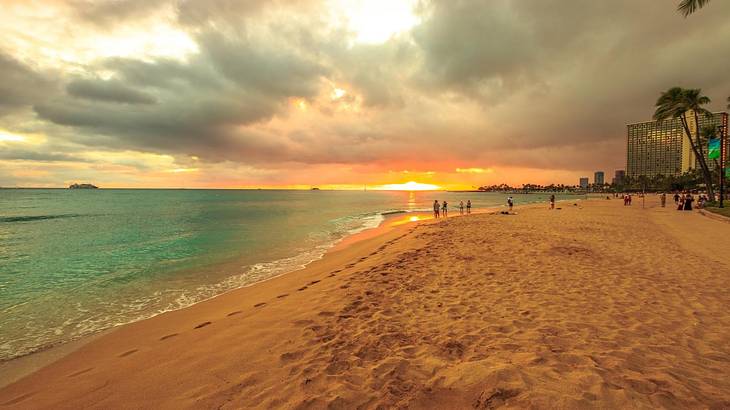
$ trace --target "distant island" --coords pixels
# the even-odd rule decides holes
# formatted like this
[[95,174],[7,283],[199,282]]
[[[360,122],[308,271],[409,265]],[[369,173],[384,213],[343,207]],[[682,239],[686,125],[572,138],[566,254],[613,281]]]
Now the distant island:
[[69,189],[98,189],[98,187],[92,184],[73,184],[69,186]]

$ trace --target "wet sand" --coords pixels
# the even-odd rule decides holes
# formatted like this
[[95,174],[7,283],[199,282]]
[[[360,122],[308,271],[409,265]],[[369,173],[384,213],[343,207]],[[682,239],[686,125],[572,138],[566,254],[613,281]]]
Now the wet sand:
[[0,408],[361,408],[392,407],[429,408],[490,408],[504,405],[516,408],[729,408],[730,404],[730,225],[698,214],[658,208],[654,197],[643,210],[638,199],[632,207],[623,207],[620,200],[595,200],[560,206],[562,210],[548,211],[545,206],[517,210],[517,215],[488,214],[396,226],[380,235],[357,241],[302,270],[180,310],[121,327],[95,339],[51,365],[0,390]]

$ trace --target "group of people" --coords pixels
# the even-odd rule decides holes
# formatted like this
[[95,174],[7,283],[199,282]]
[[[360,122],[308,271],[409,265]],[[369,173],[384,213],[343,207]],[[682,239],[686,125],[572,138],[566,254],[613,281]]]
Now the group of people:
[[632,202],[632,195],[627,193],[623,195],[624,206],[630,206]]
[[[441,205],[438,200],[434,200],[433,208],[434,214],[434,218],[448,217],[448,204],[445,199]],[[467,200],[466,205],[463,200],[459,202],[459,211],[461,215],[470,214],[471,212],[472,205],[470,200]]]
[[[692,210],[695,199],[690,192],[680,194],[676,192],[673,197],[675,204],[677,210]],[[703,208],[706,202],[708,202],[708,197],[702,193],[698,198],[698,208]],[[665,207],[666,201],[666,194],[662,193],[661,198],[662,207]]]

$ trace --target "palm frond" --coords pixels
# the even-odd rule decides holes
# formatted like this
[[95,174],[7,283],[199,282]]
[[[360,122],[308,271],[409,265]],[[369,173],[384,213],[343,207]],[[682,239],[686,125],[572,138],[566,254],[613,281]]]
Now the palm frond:
[[692,14],[709,3],[710,0],[681,0],[677,8],[677,9],[685,18]]

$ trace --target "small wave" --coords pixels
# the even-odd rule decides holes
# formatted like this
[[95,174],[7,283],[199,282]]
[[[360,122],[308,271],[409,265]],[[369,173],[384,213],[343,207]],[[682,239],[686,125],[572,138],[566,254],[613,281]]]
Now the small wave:
[[406,213],[410,212],[407,210],[388,210],[390,211],[384,211],[379,213],[382,215],[389,215]]
[[34,221],[55,219],[70,218],[79,217],[84,216],[79,214],[62,214],[58,215],[47,215],[25,216],[20,216],[0,217],[0,223],[23,222],[29,222]]

